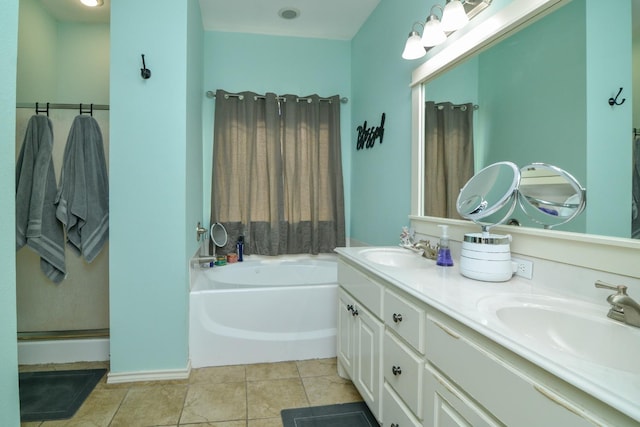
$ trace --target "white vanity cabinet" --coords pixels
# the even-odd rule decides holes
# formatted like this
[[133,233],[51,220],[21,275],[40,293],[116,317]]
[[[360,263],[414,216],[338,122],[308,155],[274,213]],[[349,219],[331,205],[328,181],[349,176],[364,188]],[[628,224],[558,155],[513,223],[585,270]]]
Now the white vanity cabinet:
[[579,427],[609,425],[589,412],[592,407],[587,401],[573,402],[562,393],[565,389],[568,394],[573,393],[570,386],[488,340],[479,334],[443,315],[427,317],[427,344],[424,389],[426,411],[429,415],[425,419],[424,426],[516,426],[529,427],[548,426]]
[[[591,426],[640,427],[639,423],[599,400],[495,342],[483,334],[428,304],[429,296],[407,291],[388,274],[381,275],[345,257],[338,260],[339,295],[338,342],[338,369],[341,376],[350,378],[377,419],[385,427],[486,427],[506,426],[531,427],[548,426],[581,427]],[[429,274],[425,274],[424,280],[429,280]]]
[[384,306],[383,310],[385,326],[383,353],[383,370],[385,390],[384,415],[385,425],[420,425],[419,421],[423,415],[422,380],[424,367],[425,329],[425,307],[409,296],[397,290],[386,288],[384,296]]
[[383,325],[380,319],[381,313],[383,287],[360,272],[339,262],[338,276],[341,287],[339,291],[337,344],[338,364],[339,374],[350,378],[358,390],[376,419],[381,420],[382,375],[381,368]]

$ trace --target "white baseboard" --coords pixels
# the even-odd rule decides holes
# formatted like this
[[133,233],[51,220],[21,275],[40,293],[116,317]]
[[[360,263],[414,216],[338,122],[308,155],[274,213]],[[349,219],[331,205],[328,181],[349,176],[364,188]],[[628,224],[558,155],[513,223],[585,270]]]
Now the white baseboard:
[[177,380],[188,379],[191,371],[191,362],[189,360],[185,369],[148,371],[130,372],[115,373],[111,372],[107,374],[107,384],[115,384],[132,382],[151,381],[158,381]]
[[23,365],[82,362],[109,361],[109,338],[88,338],[86,339],[52,340],[24,341],[18,341],[18,364]]

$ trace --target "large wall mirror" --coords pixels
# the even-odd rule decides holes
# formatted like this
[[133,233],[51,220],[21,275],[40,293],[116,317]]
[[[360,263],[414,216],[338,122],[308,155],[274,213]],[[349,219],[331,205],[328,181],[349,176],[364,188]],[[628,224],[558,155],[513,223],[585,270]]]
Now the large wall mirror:
[[[633,171],[640,163],[634,165],[634,128],[640,128],[640,96],[634,96],[634,87],[640,92],[640,66],[633,72],[633,64],[640,61],[640,43],[632,43],[634,28],[640,25],[640,19],[630,18],[639,12],[640,0],[617,0],[613,2],[554,0],[514,0],[509,4],[491,12],[488,18],[429,57],[413,74],[414,132],[414,177],[412,215],[424,216],[424,172],[424,106],[426,101],[476,104],[478,108],[473,112],[474,168],[476,172],[495,162],[512,161],[521,167],[532,162],[542,162],[558,166],[576,177],[587,190],[587,208],[573,221],[558,227],[558,230],[624,238],[640,237],[640,206],[633,206],[633,192],[640,198],[640,188],[633,189]],[[540,228],[518,209],[513,215],[523,226]],[[609,105],[608,98],[616,96],[621,87],[618,102],[626,99],[622,105]]]

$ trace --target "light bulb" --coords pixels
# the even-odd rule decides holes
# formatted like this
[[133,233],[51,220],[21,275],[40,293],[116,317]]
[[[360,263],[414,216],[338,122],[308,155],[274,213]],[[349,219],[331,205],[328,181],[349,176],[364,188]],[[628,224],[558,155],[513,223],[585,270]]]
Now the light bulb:
[[93,7],[102,6],[103,4],[103,0],[80,0],[82,4],[86,5],[84,6]]
[[422,44],[421,38],[418,32],[412,31],[409,35],[404,50],[402,54],[402,58],[408,60],[417,59],[422,57],[427,53]]
[[469,21],[468,17],[460,0],[450,0],[446,5],[443,12],[441,25],[443,30],[447,32],[455,31],[465,26]]
[[431,14],[429,17],[425,25],[421,41],[424,47],[432,47],[438,45],[442,43],[446,40],[446,36],[443,30],[440,22],[436,15]]

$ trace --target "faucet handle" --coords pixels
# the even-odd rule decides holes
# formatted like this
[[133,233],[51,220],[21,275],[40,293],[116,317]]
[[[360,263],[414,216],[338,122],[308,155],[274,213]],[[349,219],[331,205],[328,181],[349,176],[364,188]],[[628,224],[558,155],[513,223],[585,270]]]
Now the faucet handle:
[[597,280],[595,283],[595,287],[598,288],[608,289],[611,290],[616,291],[618,295],[627,295],[627,291],[628,287],[624,285],[611,285],[607,283]]

